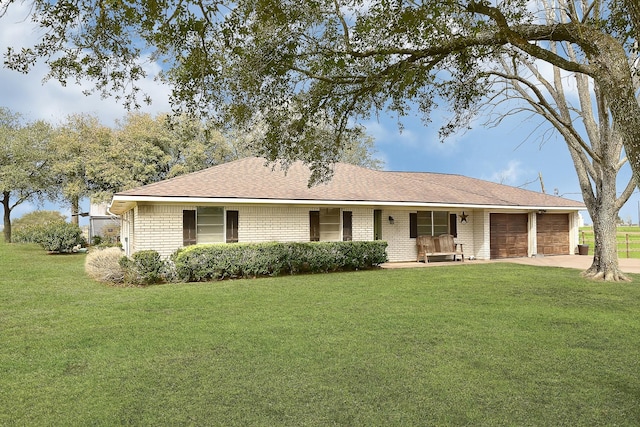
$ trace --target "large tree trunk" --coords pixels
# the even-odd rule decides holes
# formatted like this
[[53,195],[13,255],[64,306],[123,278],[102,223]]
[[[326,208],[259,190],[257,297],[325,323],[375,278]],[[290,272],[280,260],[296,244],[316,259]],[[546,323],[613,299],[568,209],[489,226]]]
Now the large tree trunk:
[[5,243],[11,243],[11,223],[10,216],[11,212],[10,203],[10,192],[4,190],[3,195],[2,203],[4,210],[3,231],[4,239]]
[[602,215],[593,219],[595,240],[594,257],[591,267],[582,274],[586,277],[607,281],[618,281],[629,280],[619,268],[618,260],[616,236],[616,228],[615,221],[610,220],[609,215]]
[[616,40],[604,35],[596,34],[592,35],[596,49],[590,60],[596,71],[593,77],[600,88],[609,106],[617,131],[622,137],[625,150],[636,184],[640,186],[640,105],[635,95],[636,89],[633,79],[628,57],[623,47]]
[[595,241],[594,256],[592,264],[589,269],[583,272],[583,276],[599,280],[610,281],[624,281],[629,280],[622,272],[619,267],[617,248],[616,225],[619,210],[616,208],[614,203],[615,195],[610,192],[600,192],[592,209],[588,209],[593,222]]
[[71,199],[71,223],[77,225],[79,225],[79,198],[75,197]]

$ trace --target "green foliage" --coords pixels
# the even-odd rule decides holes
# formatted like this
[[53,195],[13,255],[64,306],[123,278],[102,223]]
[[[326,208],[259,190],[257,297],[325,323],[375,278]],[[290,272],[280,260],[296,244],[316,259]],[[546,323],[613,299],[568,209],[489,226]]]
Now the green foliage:
[[387,261],[386,249],[387,243],[382,241],[369,242],[303,242],[218,245],[198,245],[180,249],[172,256],[177,278],[186,281],[201,281],[243,277],[272,276],[305,272],[317,273],[334,271],[368,269]]
[[65,121],[57,128],[54,141],[55,155],[55,161],[53,167],[57,180],[57,187],[62,198],[70,203],[73,208],[77,208],[79,200],[103,189],[102,183],[98,176],[103,173],[108,173],[108,170],[99,170],[107,159],[111,159],[115,154],[111,146],[111,129],[101,124],[97,116],[86,114],[76,114],[67,116]]
[[24,228],[41,225],[46,225],[54,223],[66,222],[66,217],[58,211],[37,210],[26,214],[12,221],[12,231],[15,233]]
[[67,223],[63,221],[54,221],[46,224],[32,224],[20,227],[13,233],[13,241],[16,243],[37,243],[44,249],[50,252],[71,252],[74,247],[85,243],[82,232],[78,226],[74,224]]
[[24,122],[19,114],[13,113],[4,107],[0,107],[0,199],[4,212],[3,234],[6,242],[12,242],[10,214],[17,205],[32,199],[42,199],[54,191],[54,180],[51,171],[51,128],[47,123],[40,121],[29,123]]
[[[400,117],[410,114],[415,104],[426,121],[439,102],[449,102],[454,116],[442,129],[443,136],[469,125],[478,103],[492,97],[490,73],[503,55],[538,61],[591,75],[605,87],[627,87],[627,100],[634,100],[634,90],[619,76],[614,76],[613,67],[628,68],[634,42],[628,31],[638,16],[635,0],[569,2],[567,8],[532,8],[526,0],[502,2],[431,0],[416,2],[365,1],[337,2],[326,0],[304,2],[287,0],[217,1],[205,7],[199,2],[127,2],[116,0],[107,6],[97,0],[71,0],[59,4],[44,0],[32,1],[32,17],[44,35],[30,47],[9,49],[4,59],[8,67],[25,72],[41,58],[57,58],[48,62],[51,77],[63,82],[87,78],[94,80],[96,90],[108,96],[115,94],[129,106],[138,105],[139,96],[149,101],[135,81],[146,76],[140,65],[142,55],[150,55],[163,64],[161,77],[173,86],[172,101],[177,110],[218,118],[232,129],[244,131],[265,123],[267,128],[260,142],[267,157],[302,158],[328,173],[326,162],[340,155],[341,138],[350,133],[353,122],[387,110]],[[594,64],[592,68],[557,53],[556,42],[567,42],[578,57]],[[318,124],[327,123],[334,141],[316,145]],[[601,54],[615,51],[630,57],[600,62]],[[608,102],[624,98],[611,94]]]
[[42,234],[44,227],[41,225],[26,225],[13,232],[12,233],[12,239],[11,239],[13,243],[39,243],[42,238]]
[[81,229],[77,225],[64,222],[60,223],[56,222],[48,225],[38,227],[34,234],[35,242],[39,244],[45,251],[63,253],[72,251],[74,247],[85,243],[83,238]]
[[124,282],[130,284],[149,285],[159,283],[165,280],[167,273],[167,264],[161,257],[157,251],[151,250],[144,250],[134,253],[130,259],[125,256],[121,257],[119,262],[120,266],[124,271]]

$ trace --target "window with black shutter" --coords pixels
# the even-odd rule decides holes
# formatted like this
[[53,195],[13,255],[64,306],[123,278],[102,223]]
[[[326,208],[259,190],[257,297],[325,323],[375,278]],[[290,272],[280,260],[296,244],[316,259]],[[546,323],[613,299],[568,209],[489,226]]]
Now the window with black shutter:
[[410,213],[410,238],[415,238],[422,235],[438,236],[444,234],[452,234],[455,238],[457,235],[457,231],[456,214],[443,211],[419,211],[414,213]]

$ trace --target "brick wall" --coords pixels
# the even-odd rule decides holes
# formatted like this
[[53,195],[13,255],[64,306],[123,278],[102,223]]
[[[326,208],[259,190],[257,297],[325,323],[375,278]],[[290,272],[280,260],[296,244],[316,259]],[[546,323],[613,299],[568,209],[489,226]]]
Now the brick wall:
[[490,215],[489,211],[473,211],[473,255],[479,259],[490,259]]
[[[156,250],[166,258],[182,246],[182,210],[196,210],[196,205],[170,205],[148,204],[138,206],[123,215],[122,238],[128,238],[129,255],[137,251],[149,249]],[[319,206],[288,207],[284,206],[258,206],[226,205],[226,210],[238,210],[239,225],[238,234],[239,242],[309,241],[309,210],[319,210]],[[382,209],[382,238],[388,242],[387,252],[390,262],[415,261],[417,253],[415,238],[409,238],[409,210]],[[490,212],[483,210],[464,211],[467,215],[467,223],[460,223],[460,216],[457,217],[457,243],[463,243],[465,258],[473,256],[479,259],[490,259]],[[373,207],[347,207],[342,209],[352,211],[352,233],[354,241],[367,241],[373,239]],[[572,247],[578,242],[577,214],[570,215],[571,233],[570,239]],[[389,220],[389,216],[395,218],[392,225]]]
[[475,250],[476,246],[475,229],[476,231],[476,222],[482,219],[481,213],[476,211],[468,211],[464,211],[467,216],[467,220],[464,224],[460,222],[461,218],[458,212],[457,223],[457,236],[455,239],[456,243],[462,244],[465,260],[471,256],[478,258]]
[[[196,210],[196,205],[173,205],[147,204],[138,206],[123,216],[123,236],[129,239],[130,254],[137,251],[151,249],[156,250],[166,258],[182,246],[182,210]],[[227,205],[225,209],[238,211],[239,226],[238,235],[240,242],[309,241],[309,210],[320,210],[319,206],[292,207]],[[382,238],[388,242],[387,252],[390,262],[416,261],[417,251],[414,238],[409,238],[409,210],[382,209]],[[373,208],[361,207],[347,207],[342,209],[352,212],[352,233],[354,241],[366,241],[374,239]],[[478,217],[482,226],[482,212],[469,214],[467,224],[458,224],[458,237],[456,241],[464,244],[465,256],[473,255],[478,256],[474,249],[476,240]],[[394,224],[390,223],[389,216],[394,217]]]
[[186,209],[196,209],[196,206],[184,205],[153,205],[139,205],[137,208],[137,214],[134,220],[135,233],[134,242],[134,252],[152,249],[158,251],[162,257],[169,257],[174,251],[182,246],[183,233],[182,232],[182,211]]
[[[198,207],[191,205],[171,205],[149,204],[138,206],[123,216],[123,220],[128,221],[128,226],[123,229],[123,237],[128,231],[130,253],[151,249],[158,251],[163,257],[167,257],[182,246],[182,210],[194,210]],[[226,205],[225,210],[238,210],[238,242],[309,241],[309,211],[319,209],[319,207],[295,207]],[[371,240],[373,235],[373,208],[344,208],[352,212],[352,228],[353,239],[357,241]]]

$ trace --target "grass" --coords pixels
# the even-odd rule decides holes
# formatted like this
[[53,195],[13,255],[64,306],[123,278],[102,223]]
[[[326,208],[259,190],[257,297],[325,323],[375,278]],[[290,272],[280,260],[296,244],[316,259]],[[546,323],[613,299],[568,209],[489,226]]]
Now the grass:
[[582,280],[576,270],[480,263],[417,269],[372,271],[193,284],[173,284],[142,288],[112,288],[91,281],[83,275],[83,255],[49,256],[33,246],[0,245],[0,425],[378,425],[612,425],[640,425],[640,287],[635,283],[603,284]]
[[[640,227],[636,226],[617,226],[617,236],[616,234],[618,255],[619,258],[640,258]],[[594,243],[595,241],[593,227],[580,227],[579,240],[579,244],[586,244],[590,245],[590,254],[593,254]]]

